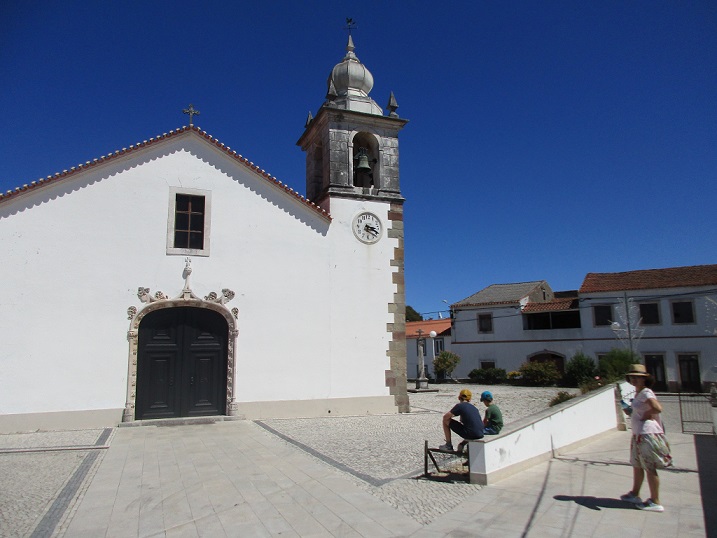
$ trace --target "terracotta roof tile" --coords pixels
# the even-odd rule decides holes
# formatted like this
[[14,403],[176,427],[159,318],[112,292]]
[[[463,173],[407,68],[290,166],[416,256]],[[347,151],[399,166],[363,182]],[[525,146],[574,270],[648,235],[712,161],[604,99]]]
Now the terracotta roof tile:
[[576,309],[578,308],[578,299],[574,298],[564,298],[560,299],[556,299],[552,301],[542,303],[536,302],[529,303],[524,306],[522,310],[523,313],[536,313],[554,311],[560,311]]
[[417,338],[419,329],[423,330],[422,336],[428,337],[431,331],[435,331],[440,336],[450,335],[451,327],[451,319],[441,319],[437,320],[429,320],[410,322],[406,322],[406,338]]
[[296,198],[328,220],[332,220],[330,214],[259,167],[204,131],[195,126],[184,126],[180,128],[132,145],[128,147],[86,162],[46,177],[6,192],[5,194],[0,193],[0,203],[33,189],[45,186],[49,183],[58,181],[101,164],[106,163],[137,150],[151,146],[157,143],[177,136],[186,132],[194,132],[216,146],[226,154],[261,176],[274,185]]
[[713,286],[717,285],[717,264],[658,269],[653,269],[614,273],[587,273],[579,292],[583,294],[587,293],[667,288],[684,287]]

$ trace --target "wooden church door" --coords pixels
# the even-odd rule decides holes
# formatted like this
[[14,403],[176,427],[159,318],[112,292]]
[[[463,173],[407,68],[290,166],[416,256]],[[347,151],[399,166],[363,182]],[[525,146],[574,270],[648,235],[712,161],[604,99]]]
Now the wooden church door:
[[228,326],[226,320],[218,313],[207,309],[187,307],[160,309],[147,315],[139,326],[136,405],[136,420],[144,419],[220,415],[226,413],[226,390]]

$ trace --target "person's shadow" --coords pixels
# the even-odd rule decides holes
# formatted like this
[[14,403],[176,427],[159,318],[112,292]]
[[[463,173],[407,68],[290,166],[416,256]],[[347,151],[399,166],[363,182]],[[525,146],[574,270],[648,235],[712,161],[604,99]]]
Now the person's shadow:
[[555,494],[554,499],[560,501],[572,501],[580,505],[590,509],[599,511],[604,508],[617,509],[633,509],[635,505],[619,499],[598,497],[590,496],[578,496],[556,495]]

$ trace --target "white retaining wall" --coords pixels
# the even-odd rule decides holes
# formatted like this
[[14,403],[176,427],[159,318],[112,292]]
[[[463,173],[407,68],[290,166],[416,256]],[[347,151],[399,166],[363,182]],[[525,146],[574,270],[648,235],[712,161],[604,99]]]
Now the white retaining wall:
[[498,436],[487,436],[483,439],[470,442],[469,453],[470,482],[483,485],[492,483],[559,454],[568,448],[578,446],[605,432],[617,429],[619,421],[619,412],[616,406],[616,392],[613,385],[575,398],[513,424],[508,424]]

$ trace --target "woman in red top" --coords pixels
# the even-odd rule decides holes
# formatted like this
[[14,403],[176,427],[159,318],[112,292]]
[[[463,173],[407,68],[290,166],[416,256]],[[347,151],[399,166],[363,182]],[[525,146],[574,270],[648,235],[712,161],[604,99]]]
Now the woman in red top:
[[[637,508],[648,511],[660,512],[665,511],[659,500],[659,478],[657,474],[657,470],[673,465],[669,445],[666,439],[660,415],[662,407],[651,388],[654,382],[652,376],[646,372],[645,366],[641,364],[633,364],[626,380],[635,387],[636,395],[632,402],[632,406],[625,409],[626,414],[631,416],[632,437],[630,451],[630,462],[633,467],[633,486],[631,491],[621,496],[622,500],[635,504]],[[651,497],[644,502],[640,499],[639,493],[646,473]]]

